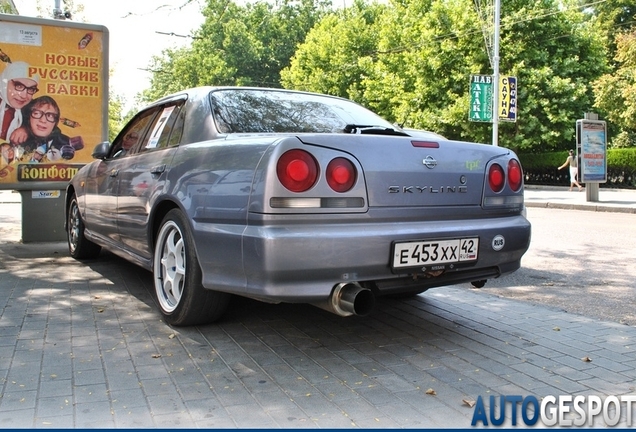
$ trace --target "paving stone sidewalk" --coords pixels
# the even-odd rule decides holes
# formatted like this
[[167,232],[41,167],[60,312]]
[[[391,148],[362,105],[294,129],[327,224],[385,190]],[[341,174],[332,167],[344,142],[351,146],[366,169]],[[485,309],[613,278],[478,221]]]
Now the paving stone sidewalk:
[[81,263],[68,257],[64,243],[28,244],[0,241],[0,428],[469,428],[474,409],[464,402],[496,395],[624,395],[636,393],[636,328],[573,315],[554,309],[498,298],[465,286],[435,289],[411,299],[385,301],[368,317],[342,318],[307,305],[269,305],[243,299],[234,302],[226,319],[215,325],[173,329],[162,321],[152,300],[150,274],[106,252],[98,260]]

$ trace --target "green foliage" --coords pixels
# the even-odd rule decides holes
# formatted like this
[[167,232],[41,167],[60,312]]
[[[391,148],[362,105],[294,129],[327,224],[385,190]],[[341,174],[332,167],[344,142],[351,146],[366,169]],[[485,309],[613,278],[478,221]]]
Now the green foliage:
[[594,90],[596,98],[595,106],[606,113],[608,120],[616,126],[620,132],[616,134],[616,139],[612,139],[612,146],[617,147],[627,144],[634,145],[633,137],[636,132],[636,29],[628,33],[618,34],[616,41],[616,67],[612,73],[603,75],[594,84]]
[[626,149],[609,149],[607,153],[607,167],[608,185],[617,187],[630,188],[636,188],[636,148],[628,148]]
[[373,62],[371,56],[375,50],[378,36],[377,28],[373,23],[387,10],[387,6],[379,5],[364,6],[357,1],[352,7],[327,16],[313,29],[309,32],[304,43],[298,47],[289,67],[281,72],[281,81],[284,87],[313,91],[344,97],[360,93],[361,78],[365,76],[369,64]]
[[608,59],[611,61],[615,57],[617,49],[617,38],[620,34],[632,32],[636,27],[636,3],[632,0],[604,0],[606,1],[593,2],[588,6],[592,8],[596,26],[600,34],[604,36],[606,44],[608,48]]
[[568,156],[568,151],[562,151],[560,152],[536,153],[522,153],[518,154],[521,163],[524,170],[525,171],[535,170],[547,168],[553,169],[563,164],[566,160]]
[[591,26],[585,25],[584,16],[576,9],[560,10],[557,3],[550,0],[545,0],[514,10],[503,11],[505,32],[502,41],[502,56],[501,69],[519,78],[519,119],[517,124],[502,129],[501,142],[520,151],[541,151],[570,148],[574,139],[574,124],[576,119],[582,118],[585,112],[590,112],[593,104],[593,93],[589,84],[606,70],[605,53],[601,38],[596,35]]
[[[490,124],[468,122],[469,82],[470,74],[492,74],[478,18],[472,2],[465,0],[435,0],[430,2],[396,2],[389,6],[357,2],[348,10],[330,16],[313,29],[296,52],[290,68],[282,73],[284,86],[329,93],[354,99],[376,111],[388,119],[409,127],[433,130],[450,138],[490,143],[491,129]],[[520,151],[540,151],[569,148],[573,140],[575,120],[592,110],[593,96],[589,83],[606,71],[603,43],[578,9],[563,9],[557,0],[543,0],[538,2],[512,1],[504,3],[502,13],[500,74],[518,77],[518,122],[500,124],[499,144]]]
[[[544,184],[557,185],[561,184],[565,185],[569,185],[569,172],[565,169],[558,171],[557,167],[562,165],[567,159],[567,152],[532,153],[522,153],[518,154],[521,163],[525,174],[525,180],[527,184]],[[609,149],[607,152],[607,182],[601,185],[607,187],[636,188],[636,148],[629,148],[625,149]]]
[[124,120],[122,117],[123,101],[121,96],[112,93],[109,95],[108,112],[108,141],[112,142],[123,126],[124,124]]
[[14,14],[15,12],[13,8],[11,3],[6,0],[0,0],[0,13],[9,14]]
[[636,169],[636,148],[630,148],[626,149],[609,149],[607,153],[607,160],[608,166],[624,168],[630,167],[632,169]]
[[636,148],[636,132],[632,132],[622,131],[610,140],[611,145],[609,146],[612,148],[627,148],[632,147]]
[[304,40],[306,34],[327,11],[330,3],[320,0],[284,0],[275,4],[260,0],[240,6],[230,0],[209,0],[203,11],[205,22],[195,33],[191,47],[163,51],[162,55],[154,58],[151,65],[153,73],[151,88],[144,93],[142,99],[148,101],[185,88],[206,85],[231,85],[280,87],[280,70],[288,66],[297,45]]
[[[202,85],[237,85],[285,87],[326,93],[354,99],[390,120],[408,127],[432,130],[453,139],[489,143],[492,135],[492,125],[468,121],[469,79],[471,74],[492,74],[492,69],[482,33],[492,31],[492,26],[479,18],[472,0],[395,0],[380,3],[357,0],[349,7],[332,10],[322,0],[285,0],[273,3],[263,0],[240,5],[231,0],[207,0],[204,24],[193,35],[193,41],[190,47],[165,51],[153,60],[151,88],[142,95],[142,101],[149,101],[184,88]],[[499,145],[511,148],[521,154],[571,149],[574,139],[574,122],[588,112],[598,112],[607,119],[612,148],[632,145],[636,131],[636,104],[633,0],[611,0],[583,5],[579,0],[507,0],[502,3],[500,34],[500,73],[517,77],[518,122],[499,124]]]

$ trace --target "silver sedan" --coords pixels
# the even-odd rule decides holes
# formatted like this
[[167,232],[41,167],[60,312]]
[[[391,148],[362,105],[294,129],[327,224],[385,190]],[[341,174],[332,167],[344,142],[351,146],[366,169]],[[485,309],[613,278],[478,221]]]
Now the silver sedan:
[[530,242],[531,226],[525,216],[522,169],[515,153],[503,147],[446,140],[437,134],[401,129],[352,101],[324,95],[278,89],[205,87],[183,91],[159,100],[140,111],[111,143],[98,144],[93,153],[94,161],[81,169],[67,187],[66,224],[70,254],[77,259],[96,258],[102,247],[152,272],[158,307],[167,322],[176,326],[209,323],[221,318],[232,294],[270,302],[310,303],[343,316],[368,314],[383,296],[412,296],[433,287],[469,282],[481,287],[488,280],[517,270]]

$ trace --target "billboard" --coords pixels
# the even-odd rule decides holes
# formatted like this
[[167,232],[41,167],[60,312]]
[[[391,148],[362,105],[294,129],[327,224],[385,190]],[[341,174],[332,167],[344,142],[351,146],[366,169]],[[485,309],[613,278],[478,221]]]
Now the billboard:
[[0,14],[0,114],[0,189],[30,190],[63,188],[80,167],[92,160],[91,154],[94,145],[107,139],[108,126],[108,30],[102,26],[71,22]]
[[607,137],[606,122],[599,120],[581,119],[576,121],[577,147],[577,152],[579,172],[579,181],[586,183],[605,183],[607,180]]
[[469,120],[477,122],[492,122],[493,106],[493,89],[492,76],[488,75],[471,75],[470,82],[470,99]]
[[[471,75],[470,82],[470,97],[469,120],[477,122],[493,122],[493,100],[494,96],[493,83],[494,77],[489,75]],[[498,83],[498,100],[496,116],[499,121],[517,122],[517,78],[510,76],[500,76]]]
[[508,76],[503,76],[499,78],[499,94],[498,117],[500,121],[516,122],[517,116],[517,81],[516,77]]

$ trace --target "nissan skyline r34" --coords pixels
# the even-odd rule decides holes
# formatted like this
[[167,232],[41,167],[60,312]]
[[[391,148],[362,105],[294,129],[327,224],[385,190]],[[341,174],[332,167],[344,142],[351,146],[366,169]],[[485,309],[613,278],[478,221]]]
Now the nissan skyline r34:
[[174,326],[205,324],[221,318],[233,294],[269,302],[309,303],[343,316],[368,314],[384,296],[413,296],[430,288],[469,282],[476,286],[517,270],[530,242],[531,226],[525,216],[523,173],[517,156],[509,149],[490,145],[452,141],[427,131],[403,130],[350,100],[324,95],[278,89],[223,87],[202,87],[183,91],[156,101],[139,112],[111,143],[98,144],[93,153],[94,161],[80,169],[67,187],[66,224],[70,254],[77,259],[95,258],[102,247],[152,272],[158,308],[167,322]]

